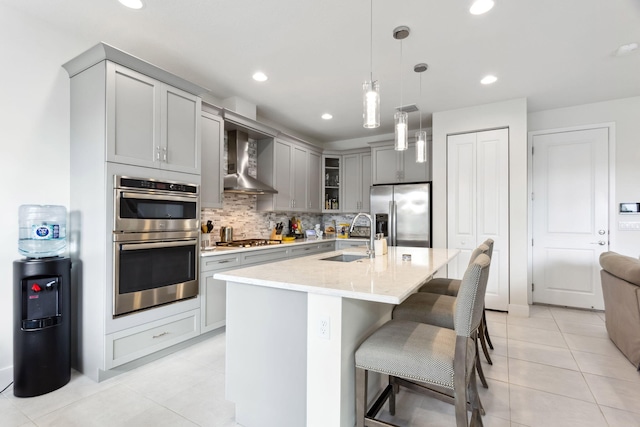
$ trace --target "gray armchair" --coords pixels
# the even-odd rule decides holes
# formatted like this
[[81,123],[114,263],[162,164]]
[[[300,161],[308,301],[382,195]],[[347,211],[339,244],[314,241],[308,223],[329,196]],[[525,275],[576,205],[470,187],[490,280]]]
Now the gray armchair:
[[605,311],[606,328],[609,336],[613,342],[638,370],[640,367],[640,260],[613,252],[606,252],[600,255],[601,274]]

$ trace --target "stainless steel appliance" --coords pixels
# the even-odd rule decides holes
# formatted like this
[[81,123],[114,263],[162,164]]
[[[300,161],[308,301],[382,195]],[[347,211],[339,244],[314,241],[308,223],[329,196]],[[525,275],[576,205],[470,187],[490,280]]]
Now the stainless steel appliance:
[[199,224],[198,185],[116,176],[114,194],[113,266],[114,285],[113,290],[113,315],[117,316],[197,296],[199,271],[198,254]]
[[375,233],[384,233],[390,246],[400,246],[431,247],[431,183],[421,183],[417,184],[383,185],[371,186],[370,199],[371,213],[375,226]]
[[114,231],[125,232],[172,231],[189,231],[199,229],[198,189],[197,185],[120,176],[115,176],[114,191]]
[[220,229],[220,241],[223,242],[229,242],[233,241],[233,228],[230,226],[222,226]]
[[250,239],[234,240],[226,242],[216,242],[216,246],[235,247],[239,248],[246,247],[252,247],[270,245],[276,244],[280,244],[281,242],[280,240],[276,240],[260,239],[256,238],[254,239]]

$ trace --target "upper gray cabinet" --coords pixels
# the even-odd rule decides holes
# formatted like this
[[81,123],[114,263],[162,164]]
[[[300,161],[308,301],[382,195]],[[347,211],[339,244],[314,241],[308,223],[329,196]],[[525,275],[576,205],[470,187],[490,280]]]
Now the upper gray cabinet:
[[321,184],[320,178],[321,170],[321,153],[310,145],[281,133],[276,139],[258,143],[258,179],[263,182],[274,187],[279,193],[271,195],[258,195],[257,210],[268,211],[307,212],[321,212],[320,202]]
[[430,180],[429,165],[429,161],[424,163],[415,163],[415,143],[409,143],[408,149],[404,151],[395,151],[393,145],[385,145],[375,146],[371,149],[373,158],[372,163],[372,172],[373,184],[390,184],[420,182],[425,182]]
[[113,130],[107,133],[107,157],[108,161],[195,174],[200,174],[200,132],[199,128],[201,104],[200,98],[135,71],[111,62],[107,62],[106,79],[108,128]]
[[370,207],[369,198],[370,187],[372,182],[371,171],[371,153],[369,149],[365,152],[349,154],[343,154],[342,158],[344,191],[341,212],[368,212]]
[[223,175],[224,169],[223,165],[224,137],[223,121],[221,117],[206,111],[201,112],[201,144],[202,148],[201,157],[201,174],[200,205],[204,208],[223,208]]

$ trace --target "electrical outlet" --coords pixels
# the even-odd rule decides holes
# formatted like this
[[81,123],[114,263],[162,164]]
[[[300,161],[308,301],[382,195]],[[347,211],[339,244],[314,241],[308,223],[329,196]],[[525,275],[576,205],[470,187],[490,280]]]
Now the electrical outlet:
[[318,337],[326,339],[330,339],[330,318],[327,316],[320,316],[318,320]]

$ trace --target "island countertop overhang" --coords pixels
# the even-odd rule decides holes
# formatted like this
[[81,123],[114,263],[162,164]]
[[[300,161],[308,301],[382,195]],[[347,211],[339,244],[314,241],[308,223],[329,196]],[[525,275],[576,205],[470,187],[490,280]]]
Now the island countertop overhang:
[[[252,285],[370,301],[393,304],[398,304],[415,291],[419,286],[458,254],[458,250],[409,247],[389,247],[389,253],[372,259],[364,258],[349,262],[339,262],[324,260],[330,257],[343,254],[365,255],[365,248],[351,248],[343,250],[318,254],[300,258],[222,272],[215,274],[215,279]],[[403,260],[403,255],[411,255],[411,261]]]

